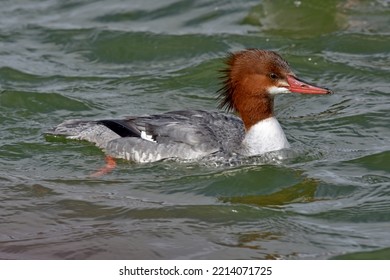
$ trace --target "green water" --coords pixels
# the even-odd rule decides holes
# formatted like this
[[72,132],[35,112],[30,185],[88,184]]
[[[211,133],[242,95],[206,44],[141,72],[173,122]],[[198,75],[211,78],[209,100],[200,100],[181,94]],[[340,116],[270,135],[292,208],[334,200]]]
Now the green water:
[[[116,0],[88,1],[12,1],[2,1],[0,19],[0,259],[320,259],[341,258],[390,259],[390,140],[389,116],[390,30],[390,2],[385,0],[369,1],[350,0],[346,1],[189,1]],[[87,143],[45,138],[44,131],[66,119],[77,118],[93,119],[162,112],[179,109],[216,109],[215,92],[219,89],[218,73],[227,52],[240,50],[249,47],[271,49],[282,53],[300,78],[334,89],[333,96],[283,95],[276,98],[276,113],[291,144],[294,156],[288,160],[272,162],[261,157],[230,166],[218,164],[166,162],[138,165],[120,160],[113,173],[93,179],[88,176],[104,165],[104,153]]]

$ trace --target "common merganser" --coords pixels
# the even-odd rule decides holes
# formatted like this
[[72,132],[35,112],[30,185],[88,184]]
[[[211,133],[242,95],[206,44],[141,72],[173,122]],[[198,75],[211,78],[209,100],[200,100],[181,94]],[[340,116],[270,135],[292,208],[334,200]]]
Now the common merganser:
[[328,89],[312,85],[297,78],[290,68],[288,64],[280,55],[273,51],[256,49],[247,49],[229,55],[226,63],[227,67],[224,71],[223,87],[219,91],[220,108],[235,111],[239,116],[220,112],[208,112],[200,110],[176,111],[152,115],[126,117],[122,119],[106,119],[94,121],[88,120],[69,120],[62,123],[48,133],[55,135],[63,135],[70,139],[85,140],[93,143],[104,150],[108,156],[136,162],[152,162],[169,158],[175,158],[187,160],[198,159],[215,154],[221,154],[226,157],[236,154],[247,156],[253,156],[290,147],[282,128],[274,115],[274,96],[283,93],[324,94],[333,93]]

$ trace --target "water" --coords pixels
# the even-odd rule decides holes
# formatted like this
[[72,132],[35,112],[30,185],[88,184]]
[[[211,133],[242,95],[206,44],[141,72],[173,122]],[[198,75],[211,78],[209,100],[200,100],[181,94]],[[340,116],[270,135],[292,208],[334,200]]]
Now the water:
[[[390,211],[389,46],[390,1],[286,1],[173,1],[106,1],[22,1],[3,1],[0,13],[0,259],[267,259],[390,258]],[[133,114],[156,113],[179,109],[216,109],[215,92],[220,86],[217,81],[224,56],[229,52],[250,47],[278,50],[302,78],[333,89],[336,93],[331,96],[284,95],[276,99],[277,115],[293,148],[293,156],[286,160],[261,157],[230,165],[197,163],[162,162],[139,165],[120,160],[116,171],[99,178],[88,177],[104,164],[104,153],[87,143],[44,138],[44,131],[66,119],[118,117]]]

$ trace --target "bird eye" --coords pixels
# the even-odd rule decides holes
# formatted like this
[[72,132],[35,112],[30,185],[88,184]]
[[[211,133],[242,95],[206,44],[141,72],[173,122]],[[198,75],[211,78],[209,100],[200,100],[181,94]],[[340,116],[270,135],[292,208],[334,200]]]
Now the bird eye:
[[271,79],[275,80],[279,78],[278,77],[275,73],[270,73],[269,75]]

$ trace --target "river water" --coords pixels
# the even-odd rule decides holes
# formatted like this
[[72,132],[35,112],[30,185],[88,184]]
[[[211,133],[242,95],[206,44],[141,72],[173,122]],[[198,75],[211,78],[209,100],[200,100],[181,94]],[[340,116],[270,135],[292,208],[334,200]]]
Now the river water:
[[[143,0],[59,1],[2,0],[0,18],[0,259],[298,259],[363,258],[367,259],[390,258],[390,89],[390,2],[385,0],[369,1],[289,1],[285,0],[241,1]],[[79,118],[93,119],[162,112],[179,109],[216,110],[215,92],[220,88],[219,73],[226,53],[246,48],[273,49],[284,55],[300,78],[334,89],[335,94],[330,96],[281,95],[275,99],[277,115],[292,146],[293,156],[286,160],[276,160],[271,154],[232,164],[166,161],[148,164],[136,164],[120,160],[114,172],[98,178],[88,176],[104,165],[104,153],[88,143],[45,137],[45,131],[66,119]]]

